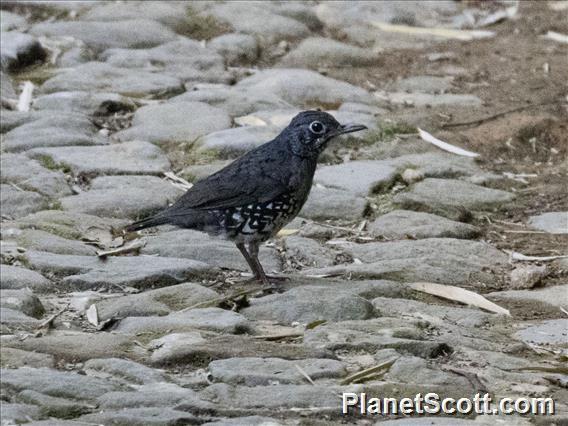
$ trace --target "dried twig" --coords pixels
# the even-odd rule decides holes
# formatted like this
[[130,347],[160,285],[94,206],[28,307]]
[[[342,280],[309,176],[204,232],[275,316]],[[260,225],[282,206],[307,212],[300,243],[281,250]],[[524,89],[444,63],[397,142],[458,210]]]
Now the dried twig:
[[302,337],[305,335],[302,333],[287,333],[283,334],[267,335],[252,336],[253,339],[262,340],[272,341],[284,339],[289,338],[295,338]]
[[384,372],[390,368],[398,358],[394,358],[380,364],[363,370],[348,376],[340,382],[340,385],[347,385],[359,380],[370,377],[376,375],[383,370],[385,370]]
[[103,251],[97,251],[97,256],[100,258],[105,258],[108,256],[115,256],[119,255],[138,251],[146,245],[146,240],[135,240],[119,248]]
[[479,154],[460,148],[443,141],[439,140],[429,133],[419,128],[418,129],[419,134],[421,139],[434,145],[443,150],[450,152],[454,154],[473,158],[479,156]]
[[558,259],[567,258],[568,258],[568,255],[545,256],[528,256],[517,252],[511,251],[506,251],[510,256],[511,260],[516,261],[550,261]]
[[470,382],[476,391],[483,393],[489,393],[486,387],[481,380],[477,374],[475,373],[449,366],[442,369],[465,377]]
[[254,293],[261,291],[273,289],[269,286],[265,286],[263,287],[254,287],[254,288],[237,292],[225,297],[221,297],[198,303],[185,308],[179,312],[184,312],[193,309],[206,307],[213,306],[226,302],[238,297]]
[[164,174],[167,179],[175,186],[184,190],[188,190],[193,187],[193,184],[182,178],[176,175],[172,172],[165,172]]
[[309,383],[315,386],[315,383],[311,378],[298,364],[294,364],[295,368],[304,376]]
[[53,321],[59,316],[65,312],[69,308],[69,304],[67,304],[61,309],[57,312],[55,313],[39,324],[37,328],[39,329],[47,327],[47,328],[51,328]]

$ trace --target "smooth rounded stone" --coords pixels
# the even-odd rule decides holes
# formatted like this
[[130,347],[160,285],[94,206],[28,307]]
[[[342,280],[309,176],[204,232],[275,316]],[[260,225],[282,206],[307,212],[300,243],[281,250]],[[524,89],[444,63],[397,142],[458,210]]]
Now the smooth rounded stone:
[[42,317],[45,312],[44,308],[38,297],[33,294],[29,289],[2,289],[0,292],[0,305],[3,309],[8,308],[17,310],[28,316],[38,319]]
[[564,318],[562,319],[548,320],[530,324],[525,328],[515,333],[514,337],[524,342],[529,344],[558,346],[566,349],[568,346],[567,336],[568,330],[568,320]]
[[20,188],[27,190],[38,192],[43,195],[56,198],[66,195],[70,195],[72,192],[64,174],[60,171],[56,170],[50,170],[44,167],[37,161],[33,160],[22,154],[3,153],[0,159],[0,175],[2,182],[15,184]]
[[[31,110],[26,112],[24,111],[15,111],[3,109],[0,118],[0,133],[6,133],[14,129],[19,126],[32,122],[41,118],[49,117],[53,117],[57,119],[57,115],[50,111],[39,111]],[[2,89],[5,89],[4,81],[7,79],[3,78],[2,83]],[[5,73],[0,72],[1,75],[6,76]],[[18,98],[14,93],[14,100]]]
[[95,255],[96,251],[94,247],[79,241],[63,238],[53,234],[44,231],[32,229],[25,229],[20,231],[14,236],[18,246],[38,251],[43,251],[60,254],[79,255]]
[[108,143],[107,139],[97,134],[97,130],[88,116],[77,114],[72,115],[46,116],[22,125],[6,133],[4,141],[4,147],[6,151],[17,152],[43,147],[85,146],[94,145],[102,145]]
[[118,68],[102,62],[89,62],[67,70],[63,71],[45,82],[41,88],[44,93],[50,93],[66,91],[75,91],[110,92],[133,97],[150,97],[159,98],[170,97],[181,93],[185,90],[180,79],[171,76],[127,68]]
[[[375,424],[378,425],[383,426],[480,426],[484,424],[476,420],[470,420],[455,418],[436,418],[432,417],[418,418],[407,418],[409,417],[403,419],[389,420]],[[518,425],[522,426],[522,424]]]
[[379,116],[388,113],[385,109],[375,106],[365,104],[357,102],[343,102],[337,111],[340,112],[349,112],[365,114],[376,116]]
[[119,228],[130,222],[128,221],[119,219],[105,218],[85,214],[61,211],[62,210],[45,210],[24,217],[17,222],[17,226],[22,229],[29,229],[45,231],[63,238],[73,240],[79,240],[83,238],[108,243],[112,242],[111,228]]
[[435,325],[443,326],[445,321],[453,323],[461,327],[473,328],[485,326],[497,315],[482,311],[476,308],[456,307],[431,304],[413,300],[383,297],[378,297],[373,299],[372,303],[376,311],[380,316],[391,317],[395,317],[406,316],[418,319],[424,319]]
[[164,180],[153,176],[100,176],[91,181],[91,189],[80,194],[62,198],[60,202],[64,210],[100,216],[134,219],[151,215],[167,207],[183,194],[183,191]]
[[147,48],[159,45],[175,39],[177,35],[165,26],[155,21],[146,19],[132,19],[109,22],[75,21],[42,22],[34,25],[30,28],[30,33],[37,36],[58,37],[71,37],[81,40],[88,46],[96,50],[101,50],[111,48]]
[[260,110],[269,110],[293,108],[290,104],[274,94],[270,93],[245,90],[240,89],[234,86],[214,85],[215,86],[197,87],[178,96],[171,98],[169,102],[202,102],[224,110],[232,117],[239,117]]
[[280,426],[286,424],[274,418],[259,416],[247,416],[243,417],[233,418],[228,418],[216,421],[204,423],[209,426]]
[[225,167],[233,161],[229,160],[219,160],[204,164],[195,164],[189,165],[182,170],[179,175],[183,177],[187,180],[191,182],[196,182],[196,181],[207,177],[215,173]]
[[26,18],[22,16],[12,12],[5,10],[0,10],[0,31],[2,32],[9,31],[17,29],[21,29],[21,28],[26,26],[27,24]]
[[[18,97],[16,94],[11,77],[6,73],[0,70],[0,95],[2,99],[11,99],[15,101]],[[4,128],[4,124],[2,122],[2,128]],[[4,119],[1,120],[4,122]],[[3,113],[4,115],[4,110]]]
[[13,31],[1,32],[2,44],[2,51],[0,55],[1,66],[2,70],[14,71],[29,65],[44,61],[47,56],[47,52],[42,46],[36,38],[31,35]]
[[177,331],[187,331],[193,329],[210,330],[225,333],[232,333],[239,334],[247,332],[251,328],[251,324],[243,315],[218,308],[197,308],[197,309],[175,312],[165,316],[132,317],[128,317],[120,321],[118,325],[115,329],[117,332],[134,334],[147,332],[158,333]]
[[0,324],[3,326],[8,328],[9,333],[2,333],[5,334],[13,334],[17,331],[30,331],[38,327],[42,322],[23,313],[19,310],[8,307],[3,306],[0,310]]
[[[170,162],[160,149],[149,142],[133,141],[102,146],[82,147],[39,148],[26,153],[29,157],[39,159],[48,158],[50,162],[70,169],[74,175],[85,175],[90,177],[98,175],[117,174],[146,174],[161,175],[165,172],[170,170]],[[88,158],[88,163],[84,160]]]
[[351,221],[358,220],[362,218],[367,206],[367,201],[362,197],[355,195],[348,191],[337,189],[321,187],[320,185],[314,185],[306,202],[299,214],[299,216],[315,220],[339,219]]
[[394,181],[397,175],[395,167],[385,165],[377,161],[353,161],[337,165],[325,166],[317,169],[314,178],[315,182],[330,188],[342,189],[350,193],[365,196],[380,189],[390,187]]
[[27,423],[31,421],[40,419],[44,417],[41,412],[39,407],[31,404],[15,403],[11,403],[4,401],[2,403],[2,423],[6,425],[13,425]]
[[92,411],[93,406],[87,403],[61,398],[49,396],[32,390],[25,390],[20,392],[17,397],[19,401],[39,406],[44,417],[46,416],[60,418],[73,418]]
[[335,290],[331,293],[327,287],[321,286],[315,287],[300,287],[294,288],[282,294],[271,295],[250,300],[250,306],[242,310],[242,315],[251,320],[269,320],[287,324],[295,322],[308,323],[318,320],[337,321],[364,319],[370,318],[374,313],[372,305],[366,300],[348,291]]
[[59,283],[59,287],[77,290],[87,290],[100,287],[111,286],[130,286],[142,289],[167,286],[188,281],[194,278],[200,278],[212,276],[218,273],[216,269],[205,263],[187,259],[141,256],[115,257],[102,260],[94,256],[85,256],[63,255],[28,250],[22,257],[31,268],[57,276],[65,276]]
[[464,389],[474,390],[468,379],[455,373],[447,372],[432,367],[425,359],[413,356],[402,356],[396,360],[385,375],[385,380],[403,383],[433,385],[452,385]]
[[351,138],[367,140],[369,132],[375,131],[379,129],[379,121],[374,115],[366,113],[340,110],[328,110],[327,112],[333,116],[338,121],[343,124],[350,123],[364,124],[369,130],[362,133],[355,133],[339,137],[339,140]]
[[104,378],[108,375],[112,376],[120,380],[124,380],[137,385],[150,384],[154,385],[158,383],[171,381],[167,375],[162,372],[127,359],[111,358],[106,358],[102,359],[93,359],[86,361],[83,368],[88,376],[95,377],[99,376]]
[[499,303],[499,301],[526,301],[528,305],[535,302],[539,302],[551,305],[557,307],[563,307],[567,305],[568,301],[568,283],[560,285],[530,290],[512,290],[493,292],[485,295],[486,297]]
[[391,84],[389,88],[394,91],[407,92],[414,92],[429,93],[433,94],[446,92],[452,88],[453,77],[420,76],[412,76],[410,77],[398,80]]
[[121,386],[114,381],[91,377],[71,372],[67,372],[44,368],[37,369],[25,367],[17,369],[2,369],[2,381],[9,393],[20,392],[26,390],[33,390],[50,396],[71,399],[80,399],[88,401],[94,401],[99,395],[113,391],[121,390]]
[[310,348],[300,344],[284,344],[257,339],[244,335],[226,335],[209,338],[205,341],[198,333],[174,333],[152,341],[148,344],[154,348],[151,357],[152,364],[160,366],[189,365],[196,367],[205,367],[213,360],[232,358],[253,357],[267,357],[296,360],[308,358],[324,358],[337,359],[331,351]]
[[259,45],[257,40],[253,35],[234,33],[220,35],[212,39],[207,43],[207,47],[213,49],[223,57],[228,65],[235,65],[241,63],[251,63],[259,58],[260,50]]
[[505,191],[487,188],[463,181],[451,179],[428,178],[413,185],[407,190],[396,195],[393,199],[394,203],[406,209],[429,212],[453,219],[458,219],[463,216],[464,211],[478,211],[499,209],[504,207],[515,198],[514,194]]
[[530,226],[536,229],[548,232],[554,234],[568,234],[568,212],[548,212],[540,215],[530,217],[529,222]]
[[301,272],[309,275],[318,274],[351,274],[353,278],[366,278],[385,279],[397,281],[423,281],[454,285],[464,285],[485,288],[489,285],[496,286],[496,277],[508,262],[508,256],[504,253],[490,245],[483,242],[446,238],[430,238],[419,240],[406,240],[387,242],[374,242],[366,244],[358,244],[350,243],[342,244],[341,248],[352,257],[363,262],[315,269],[307,269]]
[[282,58],[278,65],[289,67],[307,68],[318,69],[322,67],[328,67],[333,68],[346,66],[351,67],[369,66],[378,62],[379,58],[378,52],[374,52],[369,49],[365,49],[328,38],[320,37],[310,37],[302,41],[297,47]]
[[55,361],[52,355],[28,351],[6,347],[0,347],[0,364],[2,368],[15,368],[24,367],[39,368],[46,367],[50,368],[55,366]]
[[252,76],[241,80],[235,87],[259,93],[268,93],[273,94],[298,107],[319,106],[337,106],[344,102],[357,102],[367,104],[376,104],[375,98],[365,90],[347,83],[323,76],[314,71],[299,69],[268,69],[256,73]]
[[345,376],[347,372],[342,362],[328,359],[307,359],[292,361],[276,358],[230,358],[228,359],[212,361],[208,367],[210,373],[214,381],[227,383],[233,385],[260,386],[280,384],[304,384],[306,379],[298,370],[296,366],[300,367],[308,376],[314,380],[332,378],[339,378]]
[[413,239],[434,238],[449,238],[472,239],[479,235],[479,229],[472,225],[462,223],[450,220],[446,218],[431,214],[404,210],[395,210],[379,217],[368,225],[368,230],[372,235],[376,237],[380,236],[389,239],[405,239],[409,237]]
[[130,99],[115,93],[92,93],[84,91],[61,91],[40,96],[34,99],[33,105],[34,109],[39,110],[69,111],[82,113],[88,115],[98,115],[103,114],[109,111],[134,111],[137,105]]
[[266,46],[277,42],[281,40],[293,40],[306,37],[309,33],[309,29],[302,23],[294,19],[273,13],[267,8],[257,4],[251,3],[244,7],[240,4],[236,3],[227,3],[223,4],[216,4],[205,13],[214,17],[219,21],[227,23],[237,32],[258,36],[260,43]]
[[[147,355],[146,351],[133,342],[137,337],[115,333],[89,333],[66,331],[51,331],[49,335],[45,335],[37,338],[24,340],[12,339],[8,341],[2,341],[3,346],[27,351],[38,352],[51,355],[58,361],[63,361],[75,363],[97,358],[107,358],[111,357],[122,358],[142,359]],[[67,397],[65,394],[46,392],[40,388],[32,387],[25,387],[55,396]],[[92,378],[105,384],[114,383],[119,383],[114,380]],[[116,385],[109,390],[121,390]],[[102,392],[95,392],[94,397],[98,397]],[[49,381],[49,377],[45,377],[46,386]],[[69,396],[73,397],[72,390]]]
[[117,318],[149,316],[160,316],[169,314],[170,312],[179,310],[204,302],[218,298],[219,294],[212,290],[197,284],[189,283],[185,283],[154,290],[150,290],[142,293],[117,297],[106,298],[96,302],[94,305],[96,309],[98,320],[103,321],[113,318]]
[[286,253],[286,257],[300,266],[320,267],[331,266],[334,264],[337,253],[320,244],[312,239],[293,235],[285,238],[284,242]]
[[[210,133],[229,128],[231,124],[231,119],[225,111],[200,102],[178,102],[172,103],[144,106],[135,113],[131,127],[115,134],[114,138],[121,141],[133,140],[137,139],[165,145],[183,142],[191,142],[200,137]],[[191,120],[186,119],[191,116]]]
[[[233,242],[219,238],[212,237],[202,232],[183,229],[176,229],[168,232],[161,232],[156,235],[147,238],[147,243],[141,250],[142,254],[154,255],[158,254],[165,257],[187,258],[205,262],[217,267],[234,270],[249,271],[249,267]],[[266,272],[279,272],[282,268],[281,262],[277,249],[270,247],[261,247],[259,258]]]
[[49,208],[49,203],[47,198],[35,192],[30,191],[20,190],[11,185],[5,184],[0,184],[0,195],[1,215],[4,217],[17,218],[22,217],[35,212]]
[[540,284],[543,279],[550,273],[546,265],[521,265],[516,266],[510,273],[510,286],[514,289],[521,289],[532,288]]
[[455,107],[465,107],[469,108],[482,106],[483,102],[480,98],[474,95],[466,94],[435,94],[416,92],[409,93],[403,92],[391,92],[386,94],[389,101],[394,104],[405,105],[411,105],[417,107],[440,107],[444,106]]
[[245,126],[243,127],[232,128],[215,132],[202,137],[196,141],[197,148],[197,152],[209,152],[214,153],[216,157],[224,159],[229,158],[234,158],[275,138],[278,134],[279,130],[271,126]]
[[142,407],[140,408],[131,408],[116,410],[106,410],[84,415],[75,419],[82,424],[125,425],[138,426],[165,426],[195,424],[201,423],[200,420],[191,414],[183,411],[179,411],[168,407],[150,407],[146,408]]
[[235,122],[240,125],[247,126],[271,126],[276,127],[281,130],[288,126],[292,119],[302,111],[299,108],[287,107],[288,108],[259,110],[247,115],[235,118]]
[[51,287],[52,283],[47,279],[37,272],[24,268],[4,264],[0,264],[0,274],[2,278],[0,281],[0,289],[18,289],[29,288],[35,291],[44,291]]

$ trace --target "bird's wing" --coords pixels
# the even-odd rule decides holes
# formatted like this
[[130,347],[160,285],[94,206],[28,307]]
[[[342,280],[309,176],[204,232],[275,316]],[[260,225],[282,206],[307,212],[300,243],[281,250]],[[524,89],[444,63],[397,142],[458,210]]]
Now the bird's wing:
[[204,210],[244,206],[252,203],[267,202],[288,190],[289,178],[288,167],[282,168],[278,156],[272,160],[267,160],[263,153],[257,151],[243,157],[216,173],[198,182],[190,189],[170,208],[179,212],[188,209],[197,209]]

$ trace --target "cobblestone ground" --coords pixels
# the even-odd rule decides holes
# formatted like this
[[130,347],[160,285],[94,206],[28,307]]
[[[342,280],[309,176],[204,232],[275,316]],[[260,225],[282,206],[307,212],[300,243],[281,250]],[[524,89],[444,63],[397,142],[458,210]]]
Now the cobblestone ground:
[[[459,424],[562,424],[568,420],[566,406],[567,293],[566,100],[566,2],[521,2],[519,9],[496,2],[262,2],[130,2],[2,2],[1,227],[1,424],[66,425],[104,424],[145,425],[211,424],[222,425],[373,424],[382,420],[394,425],[458,424],[455,418],[341,415],[339,394],[360,391],[372,396],[411,397],[422,391],[455,398],[488,392],[494,397],[554,397],[556,416],[464,416]],[[290,279],[266,289],[248,279],[246,265],[233,245],[196,232],[165,227],[138,235],[120,235],[112,231],[167,206],[184,192],[175,175],[190,182],[214,172],[242,153],[274,137],[299,110],[318,107],[329,111],[341,121],[365,123],[371,130],[334,142],[321,159],[310,198],[297,219],[260,251],[266,269]],[[480,154],[477,158],[448,153],[420,139],[417,126],[452,144]],[[97,252],[117,250],[119,255],[97,256]]]

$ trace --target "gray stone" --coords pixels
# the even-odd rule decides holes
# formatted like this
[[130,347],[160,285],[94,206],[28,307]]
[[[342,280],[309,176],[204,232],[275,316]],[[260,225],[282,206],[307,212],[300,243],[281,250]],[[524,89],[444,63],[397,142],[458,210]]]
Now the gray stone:
[[25,367],[17,369],[2,369],[2,381],[8,392],[19,392],[25,390],[33,390],[50,396],[73,399],[94,400],[100,395],[111,391],[120,390],[120,387],[114,382],[97,378],[90,377],[71,372],[64,372],[46,368],[36,369]]
[[[89,360],[84,364],[84,368],[89,376],[95,376],[100,375],[103,379],[107,375],[138,385],[149,384],[154,384],[169,381],[168,377],[162,372],[145,366],[130,360],[114,358],[106,358],[104,359],[93,359]],[[105,394],[109,396],[113,394]]]
[[151,357],[151,362],[155,365],[163,366],[174,365],[191,365],[195,367],[205,367],[213,360],[232,358],[255,357],[265,357],[298,360],[308,358],[328,358],[335,359],[334,355],[327,350],[315,349],[298,344],[284,344],[261,340],[244,335],[227,335],[205,339],[196,333],[173,333],[150,342],[150,346],[155,348]]
[[234,158],[273,139],[279,133],[278,129],[271,126],[245,126],[215,132],[207,135],[201,138],[196,142],[198,146],[198,152],[212,152],[219,158],[225,159],[228,158]]
[[387,166],[375,161],[353,161],[337,165],[327,166],[318,168],[314,177],[314,181],[327,187],[341,189],[345,190],[358,195],[365,196],[382,188],[387,188],[391,186],[396,176],[396,168]]
[[27,22],[24,17],[6,10],[0,10],[0,32],[10,31],[16,29],[20,29],[26,26]]
[[361,244],[346,243],[341,245],[342,249],[352,257],[363,262],[316,269],[307,269],[303,271],[307,274],[350,274],[354,278],[358,277],[388,279],[398,281],[426,281],[454,285],[480,286],[485,289],[487,285],[496,286],[496,277],[508,262],[508,256],[490,245],[482,242],[444,238],[431,238],[419,240],[407,240]]
[[36,38],[28,34],[12,31],[1,33],[2,43],[2,52],[0,56],[2,70],[8,70],[13,71],[23,67],[44,61],[47,55],[47,53]]
[[334,264],[337,253],[321,245],[316,241],[312,239],[293,235],[287,237],[284,241],[286,252],[286,257],[292,262],[301,267],[320,267],[331,266]]
[[328,288],[323,286],[315,287],[298,287],[281,294],[265,296],[257,299],[250,299],[250,307],[241,310],[244,316],[252,320],[268,320],[289,324],[293,322],[308,323],[318,320],[339,321],[362,319],[370,318],[373,314],[372,305],[364,299],[348,291],[337,290],[330,292]]
[[[144,106],[135,113],[132,127],[114,134],[115,138],[122,141],[138,139],[165,145],[178,144],[182,142],[191,142],[203,135],[231,127],[231,121],[227,113],[220,109],[198,102],[178,102],[172,103]],[[191,120],[186,119],[191,116]]]
[[210,40],[207,45],[210,48],[214,50],[222,56],[228,65],[235,65],[241,63],[251,63],[259,57],[260,51],[257,39],[253,35],[234,33],[224,34]]
[[123,111],[132,111],[136,109],[135,103],[130,99],[115,93],[92,93],[84,91],[63,91],[40,96],[34,100],[33,105],[34,109],[39,110],[52,110],[60,112],[64,111],[71,112],[77,112],[89,115],[103,115],[109,112]]
[[246,416],[244,417],[232,418],[228,418],[221,420],[206,423],[207,426],[278,426],[285,425],[281,421],[271,417],[257,416]]
[[323,76],[313,71],[298,69],[268,69],[256,73],[252,76],[242,80],[237,84],[237,88],[260,93],[268,93],[273,94],[298,107],[321,106],[335,106],[348,101],[370,104],[376,103],[375,98],[365,90],[347,83]]
[[[0,70],[0,95],[2,99],[9,99],[16,100],[18,97],[14,88],[12,80],[8,74]],[[4,127],[4,119],[2,119],[2,130]],[[4,110],[3,113],[4,115]]]
[[39,407],[31,404],[14,403],[10,403],[3,401],[2,406],[2,423],[8,425],[12,425],[25,423],[42,418],[42,416]]
[[442,371],[430,365],[425,359],[413,356],[404,356],[397,359],[385,375],[385,379],[401,383],[432,385],[450,385],[474,391],[471,384],[467,378],[454,373]]
[[49,207],[48,199],[35,192],[20,190],[11,185],[4,184],[0,184],[0,203],[1,207],[0,212],[3,217],[17,218],[22,217],[34,212],[45,209]]
[[0,288],[5,289],[18,289],[29,288],[38,291],[44,291],[50,287],[51,287],[51,282],[47,279],[37,272],[27,269],[15,266],[2,264],[0,267],[0,274],[2,278]]
[[298,366],[313,380],[329,378],[339,378],[345,376],[347,372],[343,363],[335,360],[325,359],[307,359],[292,361],[277,358],[231,358],[227,359],[214,361],[209,364],[209,371],[214,381],[222,382],[234,385],[259,386],[282,384],[304,384],[306,379],[295,366]]
[[240,314],[218,308],[198,308],[189,310],[176,312],[165,316],[131,317],[126,318],[121,321],[116,328],[117,332],[134,334],[144,332],[160,333],[176,331],[186,331],[194,329],[198,329],[215,331],[227,333],[243,333],[249,330],[251,326],[248,320]]
[[99,50],[116,47],[131,48],[149,48],[175,39],[176,35],[169,29],[156,21],[142,19],[108,22],[71,21],[47,22],[38,23],[32,26],[30,33],[37,36],[57,37],[68,36],[84,41],[87,46]]
[[18,310],[8,307],[3,307],[0,310],[0,324],[3,326],[8,328],[9,333],[2,331],[2,334],[12,334],[17,331],[30,331],[40,326],[41,321],[40,321],[25,314]]
[[223,58],[213,50],[203,47],[198,41],[183,38],[178,40],[149,49],[109,49],[100,56],[102,60],[116,67],[141,69],[173,76],[179,78],[185,82],[192,80],[217,82],[220,76],[225,74],[223,62]]
[[485,296],[497,302],[502,301],[510,301],[525,300],[527,303],[540,302],[557,307],[563,307],[568,305],[568,284],[560,285],[531,290],[512,290],[493,292]]
[[282,66],[293,67],[318,69],[325,67],[335,68],[338,67],[353,67],[368,66],[378,62],[379,58],[378,52],[340,42],[329,38],[319,37],[312,37],[303,40],[297,47],[281,59],[280,63]]
[[66,276],[60,282],[60,287],[76,290],[84,290],[108,286],[130,286],[140,288],[160,287],[187,281],[193,278],[215,275],[216,270],[205,263],[186,259],[141,256],[117,257],[101,260],[94,256],[82,256],[62,255],[30,250],[23,255],[30,266],[34,269],[59,276]]
[[530,344],[543,345],[551,345],[561,347],[567,350],[568,346],[567,334],[568,336],[568,319],[562,319],[548,320],[528,325],[528,326],[515,334],[516,338]]
[[375,106],[365,104],[357,102],[343,102],[337,111],[340,112],[349,112],[365,114],[372,115],[377,117],[381,115],[386,115],[387,111],[385,109]]
[[195,164],[189,165],[182,170],[179,175],[191,182],[196,182],[196,181],[207,177],[211,175],[225,167],[233,161],[229,160],[216,160],[218,161],[213,161],[206,164]]
[[59,197],[71,194],[71,190],[64,174],[60,171],[50,170],[42,166],[36,161],[30,159],[24,155],[18,154],[3,153],[0,162],[0,178],[3,183],[14,183],[20,188],[37,192],[48,197]]
[[0,347],[0,364],[2,368],[13,368],[26,367],[39,368],[46,367],[51,368],[55,366],[55,362],[54,357],[48,354],[27,351],[6,347]]
[[172,96],[183,92],[184,88],[181,80],[171,76],[157,74],[146,71],[114,67],[108,64],[99,62],[89,62],[82,65],[78,65],[71,70],[63,71],[45,82],[42,86],[43,93],[49,93],[65,91],[100,91],[118,93],[125,96],[138,97],[154,97],[159,98]]
[[451,89],[453,78],[449,77],[423,76],[414,76],[399,80],[392,84],[391,87],[394,91],[409,92],[436,93],[442,93]]
[[534,228],[555,234],[568,234],[568,212],[548,212],[535,216],[531,216],[529,220],[529,224]]
[[543,279],[550,273],[546,265],[521,265],[516,266],[510,273],[510,284],[513,289],[523,289],[532,288],[540,284]]
[[314,185],[306,202],[299,214],[299,216],[315,220],[340,219],[349,221],[353,221],[361,219],[366,209],[367,201],[362,197],[355,195],[348,191],[337,189],[322,187],[319,185]]
[[294,19],[283,16],[277,15],[261,5],[250,3],[245,7],[237,3],[228,3],[224,4],[215,4],[207,13],[222,22],[229,24],[235,31],[247,34],[251,34],[257,36],[263,45],[268,45],[283,40],[292,40],[302,38],[309,34],[308,28],[302,23]]
[[418,107],[440,107],[444,106],[449,107],[465,107],[469,108],[476,107],[481,107],[482,101],[480,98],[474,95],[466,94],[434,94],[415,92],[411,93],[401,92],[392,92],[387,94],[389,101],[394,104],[411,105]]
[[[249,267],[233,242],[226,240],[209,236],[205,233],[192,230],[176,229],[168,232],[161,232],[154,236],[148,237],[146,245],[141,250],[142,254],[154,255],[159,254],[160,256],[192,259],[205,262],[217,267],[228,269],[234,269],[242,271],[249,271]],[[259,258],[266,272],[281,271],[281,262],[277,250],[270,247],[261,247]]]
[[[52,355],[57,362],[64,361],[73,363],[82,362],[96,358],[107,358],[111,357],[141,359],[147,355],[146,350],[133,343],[137,337],[115,333],[88,333],[72,331],[63,331],[53,330],[48,334],[37,338],[24,340],[14,339],[2,341],[3,346],[27,351],[36,352]],[[62,394],[55,395],[38,388],[30,387],[31,389],[54,396],[66,397]],[[96,379],[101,382],[108,384],[114,381],[108,379]],[[95,389],[96,397],[103,393]],[[112,390],[118,390],[115,385]]]
[[464,211],[472,211],[499,209],[505,206],[514,199],[514,194],[507,192],[483,187],[462,181],[450,179],[439,179],[429,178],[413,185],[410,189],[395,196],[393,201],[404,208],[413,210],[424,211],[441,215],[453,219],[463,216]]
[[105,298],[95,304],[99,321],[103,321],[112,318],[116,318],[166,315],[173,311],[180,310],[202,302],[209,301],[220,297],[215,291],[199,285],[191,283],[185,283],[154,290],[152,290],[137,294],[118,297]]
[[58,236],[41,230],[29,229],[22,230],[19,230],[14,236],[18,246],[34,250],[52,252],[50,253],[77,255],[95,255],[96,251],[94,247],[79,241],[63,238]]
[[17,290],[13,289],[4,289],[0,291],[0,305],[3,309],[8,308],[17,310],[33,318],[40,319],[46,311],[38,298],[29,289],[21,289]]
[[388,239],[404,239],[410,237],[414,239],[433,238],[453,238],[470,239],[479,235],[479,229],[474,226],[450,220],[433,214],[401,210],[395,210],[379,217],[368,225],[368,231],[374,236],[381,236]]
[[38,119],[22,125],[6,133],[4,141],[4,146],[7,151],[22,151],[40,147],[59,147],[73,145],[73,146],[80,145],[84,146],[89,145],[101,145],[109,142],[105,138],[96,134],[96,128],[87,116],[78,114],[59,116],[57,117],[51,115],[38,118]]
[[149,176],[100,176],[91,181],[91,190],[75,195],[62,198],[60,202],[64,210],[100,216],[123,218],[135,218],[149,216],[167,207],[183,194],[182,190],[157,177]]
[[93,409],[93,405],[86,403],[47,395],[31,390],[25,390],[20,392],[17,397],[19,401],[39,406],[43,417],[70,418],[76,417],[89,412]]
[[106,410],[78,417],[76,420],[82,424],[89,423],[94,424],[117,425],[146,426],[171,426],[176,425],[199,424],[201,421],[191,414],[166,407],[150,407],[148,408],[134,408],[115,410]]
[[[149,142],[134,141],[97,147],[68,147],[35,149],[27,153],[31,158],[50,158],[53,163],[69,168],[76,175],[86,175],[91,177],[95,175],[106,174],[151,174],[160,175],[171,168],[169,161],[159,148]],[[89,158],[90,162],[85,162],[85,158]]]
[[275,94],[271,93],[251,91],[232,86],[215,85],[203,87],[198,86],[193,90],[188,91],[169,100],[172,102],[202,102],[219,108],[225,110],[232,117],[237,117],[261,110],[268,110],[292,108],[291,105]]

